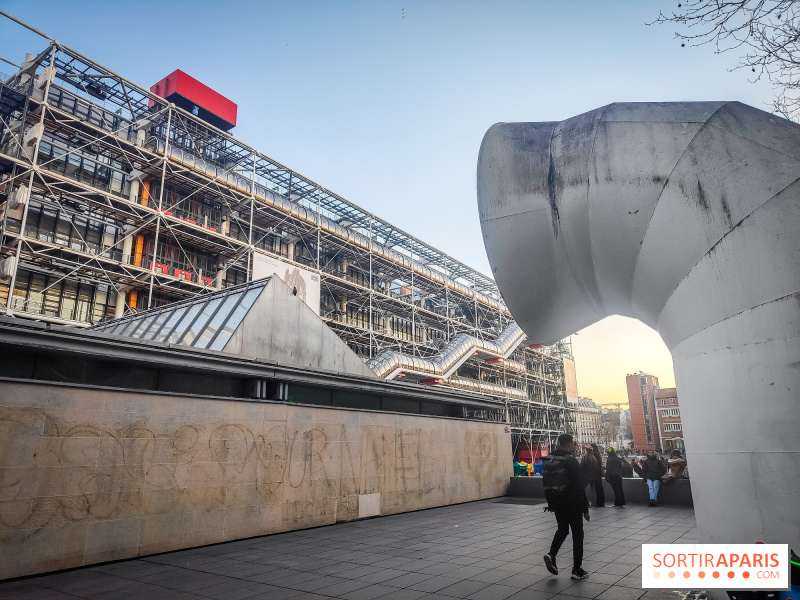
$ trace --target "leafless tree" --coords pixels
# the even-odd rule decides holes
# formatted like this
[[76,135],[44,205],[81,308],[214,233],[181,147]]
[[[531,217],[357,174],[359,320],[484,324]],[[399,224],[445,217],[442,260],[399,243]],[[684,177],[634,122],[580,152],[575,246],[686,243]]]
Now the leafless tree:
[[772,105],[773,111],[789,119],[800,120],[800,0],[744,0],[736,1],[714,0],[691,0],[680,2],[676,0],[677,10],[667,14],[662,11],[656,20],[647,24],[673,24],[681,27],[674,35],[685,46],[713,45],[717,54],[740,49],[743,53],[737,68],[751,70],[753,83],[765,77],[772,83],[776,94]]

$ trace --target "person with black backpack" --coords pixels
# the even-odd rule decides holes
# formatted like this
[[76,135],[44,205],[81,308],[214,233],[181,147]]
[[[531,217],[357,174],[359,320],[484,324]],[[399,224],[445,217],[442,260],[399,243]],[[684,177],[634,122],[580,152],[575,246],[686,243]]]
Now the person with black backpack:
[[584,533],[582,519],[590,520],[588,505],[580,466],[572,454],[576,448],[572,434],[560,434],[558,441],[559,448],[542,459],[543,471],[543,483],[546,499],[548,504],[545,510],[555,513],[558,528],[555,534],[548,554],[544,555],[545,567],[554,575],[558,574],[556,556],[571,529],[573,541],[573,567],[571,575],[572,579],[584,579],[589,575],[582,567]]

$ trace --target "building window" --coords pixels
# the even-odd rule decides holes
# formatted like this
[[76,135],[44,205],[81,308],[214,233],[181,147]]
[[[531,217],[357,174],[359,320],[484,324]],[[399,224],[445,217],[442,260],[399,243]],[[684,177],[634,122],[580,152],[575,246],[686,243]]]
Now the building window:
[[[20,268],[17,275],[11,306],[13,310],[35,315],[49,316],[71,321],[95,323],[114,315],[116,301],[116,292],[104,284],[97,285],[65,278],[61,276],[31,272]],[[4,294],[0,291],[0,296],[7,296],[7,285]]]
[[682,427],[680,423],[668,423],[663,426],[664,431],[679,431],[683,428]]

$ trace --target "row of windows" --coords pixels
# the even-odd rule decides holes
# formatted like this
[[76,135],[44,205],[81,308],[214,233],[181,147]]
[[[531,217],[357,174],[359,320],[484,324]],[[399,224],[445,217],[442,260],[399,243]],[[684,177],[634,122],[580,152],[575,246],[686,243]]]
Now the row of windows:
[[48,95],[48,103],[53,106],[78,117],[79,120],[90,123],[105,130],[114,132],[118,130],[123,123],[128,124],[120,115],[112,113],[75,96],[70,93],[55,86],[51,85]]
[[676,403],[676,398],[661,398],[663,399],[659,399],[659,404],[662,406],[671,405],[675,405]]
[[678,431],[682,430],[682,425],[679,423],[668,423],[663,425],[663,430],[666,431]]
[[[105,256],[117,260],[121,260],[121,231],[118,226],[68,212],[57,205],[46,203],[41,196],[32,195],[26,221],[24,235],[29,238],[65,246],[77,251]],[[19,234],[20,220],[9,218],[7,222],[8,231]]]
[[[409,320],[398,317],[385,317],[373,313],[372,323],[375,329],[382,330],[396,338],[407,341],[412,341],[422,344],[432,340],[446,340],[445,333],[437,329],[414,324]],[[328,295],[323,295],[321,301],[321,311],[324,316],[329,316],[340,322],[366,329],[370,329],[369,309],[348,306],[345,314],[340,314],[332,297]]]
[[[99,154],[97,158],[87,158],[76,152],[67,150],[50,142],[42,141],[39,146],[38,163],[44,169],[61,174],[69,178],[95,188],[123,197],[128,195],[129,185],[126,181],[126,173],[103,163],[111,161]],[[98,160],[100,156],[104,161]]]
[[[253,244],[255,247],[280,256],[288,257],[289,250],[289,246],[281,237],[265,233],[265,232],[254,227],[253,230]],[[232,219],[229,230],[229,237],[233,238],[246,243],[249,239],[249,224],[241,223]],[[298,254],[299,243],[295,250]]]
[[[155,254],[156,258],[155,262],[168,268],[168,275],[174,275],[176,269],[191,273],[193,281],[197,282],[199,276],[213,279],[217,273],[217,260],[201,251],[187,245],[178,246],[170,243],[166,243],[162,240]],[[148,269],[153,257],[154,236],[148,235],[144,248],[140,266]]]
[[[220,232],[222,212],[219,204],[209,200],[198,194],[174,188],[171,184],[164,187],[164,193],[160,203],[163,209],[178,218],[188,219],[201,226],[212,227],[215,231]],[[157,203],[161,193],[160,188],[160,182],[155,182],[150,191],[151,206],[157,208]]]
[[676,417],[680,416],[680,409],[676,408],[672,408],[674,409],[667,409],[661,410],[661,413],[662,417]]
[[[59,275],[35,273],[19,268],[10,304],[12,309],[34,315],[40,315],[82,322],[96,323],[114,316],[117,293],[107,284],[94,284],[67,279]],[[0,305],[8,305],[9,282],[0,283]]]

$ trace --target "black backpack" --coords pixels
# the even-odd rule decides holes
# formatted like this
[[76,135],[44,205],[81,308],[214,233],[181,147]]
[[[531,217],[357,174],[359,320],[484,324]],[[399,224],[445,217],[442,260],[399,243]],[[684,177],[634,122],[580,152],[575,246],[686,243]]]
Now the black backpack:
[[554,456],[550,455],[542,458],[543,480],[543,485],[546,498],[549,504],[556,502],[564,496],[569,482],[568,474],[566,468],[566,461],[569,455]]

